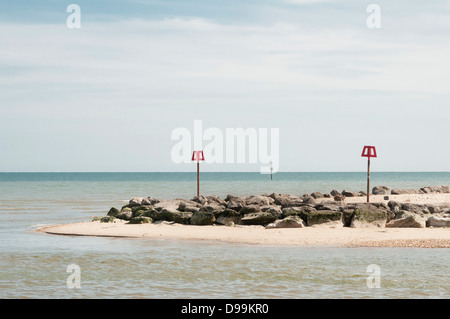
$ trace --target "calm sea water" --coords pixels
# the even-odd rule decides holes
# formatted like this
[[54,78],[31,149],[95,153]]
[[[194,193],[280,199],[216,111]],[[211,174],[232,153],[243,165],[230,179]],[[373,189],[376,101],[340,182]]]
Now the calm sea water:
[[[34,231],[39,226],[53,224],[88,221],[94,216],[104,215],[111,206],[119,207],[132,196],[150,196],[160,198],[192,198],[196,191],[196,175],[189,173],[0,173],[0,298],[450,298],[450,249],[299,247],[248,245],[188,241],[57,236],[41,234]],[[224,197],[228,194],[292,193],[298,195],[315,191],[328,192],[334,189],[365,190],[365,173],[276,173],[272,182],[269,176],[256,173],[202,173],[202,194],[215,194]],[[450,185],[450,173],[376,173],[372,173],[372,185],[384,185],[394,188],[415,188],[438,185]],[[69,275],[66,268],[72,264],[79,265],[81,273],[81,288],[69,289],[66,282]],[[367,287],[367,266],[377,264],[381,271],[381,288]]]

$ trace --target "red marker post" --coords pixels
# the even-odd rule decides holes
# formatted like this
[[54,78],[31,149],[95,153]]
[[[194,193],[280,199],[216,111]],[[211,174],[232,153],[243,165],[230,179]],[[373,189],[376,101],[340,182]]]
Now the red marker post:
[[361,157],[367,157],[368,159],[368,164],[367,183],[367,203],[369,203],[370,199],[370,157],[377,158],[376,148],[373,146],[364,146],[363,151]]
[[203,151],[194,151],[192,157],[192,161],[197,161],[197,197],[201,196],[200,195],[200,178],[199,167],[200,169],[199,163],[200,161],[204,161],[205,160],[204,156]]

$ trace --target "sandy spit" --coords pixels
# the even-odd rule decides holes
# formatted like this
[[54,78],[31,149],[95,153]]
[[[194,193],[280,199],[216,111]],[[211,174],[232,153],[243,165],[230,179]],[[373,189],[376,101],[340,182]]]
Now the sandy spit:
[[353,247],[409,247],[432,248],[450,248],[450,228],[330,228],[312,227],[289,229],[266,229],[261,226],[237,226],[233,227],[221,226],[201,226],[174,224],[170,225],[162,224],[128,224],[124,222],[110,223],[101,223],[96,221],[49,226],[38,229],[39,232],[60,235],[122,237],[160,239],[219,241],[233,243],[273,245],[316,246]]

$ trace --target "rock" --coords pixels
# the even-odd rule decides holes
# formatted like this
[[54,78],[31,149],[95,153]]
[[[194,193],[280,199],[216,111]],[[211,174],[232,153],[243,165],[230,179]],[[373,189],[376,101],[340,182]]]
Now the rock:
[[343,190],[341,194],[342,195],[346,197],[358,197],[359,195],[358,193],[350,191],[344,190]]
[[153,222],[152,218],[143,216],[133,217],[129,222],[129,224],[142,224],[151,223]]
[[310,196],[314,198],[315,199],[324,198],[324,195],[320,192],[313,192]]
[[274,199],[274,204],[282,206],[282,208],[289,207],[301,206],[303,203],[302,199],[296,196],[289,194],[279,194],[273,193],[269,196]]
[[307,217],[310,212],[316,211],[316,209],[308,206],[303,206],[305,207],[288,207],[283,209],[282,212],[282,217],[286,218],[287,217],[292,216],[296,216],[300,217],[303,221],[307,222]]
[[218,196],[216,195],[210,195],[206,197],[207,201],[208,206],[209,205],[221,206],[225,206],[228,204],[225,201]]
[[157,221],[162,220],[164,219],[160,212],[155,209],[149,209],[151,210],[144,211],[142,215],[140,216],[144,217],[148,217],[152,218],[153,221]]
[[146,197],[148,198],[144,198],[141,203],[143,205],[154,205],[160,202],[160,201],[161,200],[150,197]]
[[273,215],[278,219],[281,219],[283,215],[283,214],[282,210],[280,206],[273,205],[271,206],[266,206],[260,207],[262,212],[267,212]]
[[387,220],[387,214],[385,210],[382,210],[373,205],[369,204],[359,204],[356,208],[352,217],[350,225],[351,228],[360,228],[375,227],[384,228],[386,224]]
[[372,194],[375,195],[388,195],[390,190],[390,188],[386,186],[375,186],[372,190]]
[[192,216],[192,213],[188,212],[181,212],[177,210],[168,208],[163,208],[160,214],[160,215],[164,220],[171,221],[182,224],[190,224],[190,220]]
[[228,222],[225,224],[225,226],[230,227],[234,227],[235,225],[236,224],[232,221]]
[[142,201],[145,199],[142,197],[133,197],[133,198],[129,200],[129,207],[138,206],[142,205]]
[[333,200],[337,202],[341,202],[345,201],[345,196],[340,194],[339,195],[335,195],[333,199],[335,199]]
[[191,220],[190,220],[192,225],[213,225],[216,220],[216,219],[212,211],[211,212],[207,211],[201,211],[197,212],[194,212],[192,215]]
[[310,196],[305,196],[303,200],[303,204],[315,204],[315,202],[316,202],[314,197]]
[[430,216],[426,222],[426,226],[429,227],[450,227],[450,218],[448,217],[444,217]]
[[179,211],[186,212],[193,212],[191,213],[197,212],[199,211],[201,206],[199,207],[200,204],[192,204],[185,202],[180,202],[178,208]]
[[101,223],[111,223],[115,221],[116,219],[115,217],[111,216],[104,216],[106,217],[102,217],[100,220]]
[[190,201],[196,202],[202,205],[203,205],[207,204],[208,200],[205,196],[201,195],[200,196],[196,196]]
[[392,200],[388,202],[388,206],[392,212],[397,213],[399,212],[401,208],[401,204],[400,204],[395,201],[392,201]]
[[236,197],[232,197],[234,198],[230,198],[227,202],[227,206],[226,207],[230,209],[237,210],[235,211],[240,211],[241,208],[245,206],[245,199],[240,198]]
[[344,226],[342,212],[330,211],[316,211],[309,213],[307,216],[307,225],[310,226],[315,226],[326,227],[339,228]]
[[242,216],[247,214],[261,212],[261,210],[259,206],[255,205],[250,205],[246,206],[243,206],[239,211],[239,212]]
[[199,210],[201,212],[206,212],[211,213],[215,216],[216,216],[223,211],[224,211],[225,208],[223,206],[217,205],[217,203],[213,204],[215,205],[206,205],[202,206]]
[[232,222],[235,224],[240,224],[241,218],[241,214],[231,209],[225,209],[224,211],[218,214],[216,218],[216,222],[219,224],[225,225],[230,222]]
[[278,219],[274,221],[275,222],[269,224],[265,227],[266,229],[277,228],[301,228],[306,227],[305,223],[300,217],[296,216],[290,216],[283,219]]
[[113,207],[108,211],[107,216],[109,216],[116,217],[120,212],[117,208]]
[[325,197],[323,198],[331,198],[332,197],[331,194],[326,193],[322,195]]
[[391,195],[396,195],[413,194],[418,194],[422,193],[418,190],[412,189],[394,189],[392,190],[391,191]]
[[133,218],[133,213],[131,208],[127,207],[125,208],[123,208],[116,216],[116,218],[124,220],[131,220],[132,216]]
[[337,190],[333,190],[330,192],[331,196],[335,196],[340,195],[342,194]]
[[259,212],[257,213],[250,213],[241,218],[241,223],[244,225],[265,225],[274,222],[276,219],[276,217],[269,213],[265,212]]
[[386,227],[391,228],[401,227],[402,228],[425,228],[426,224],[426,221],[418,215],[412,213],[404,212],[400,218],[395,217],[397,218],[390,220],[387,224],[386,222]]
[[426,187],[419,189],[423,192],[427,194],[445,193],[450,193],[450,186],[435,186],[431,187]]
[[274,199],[270,197],[262,196],[251,196],[245,200],[245,205],[250,205],[267,206],[274,203]]
[[441,211],[440,207],[436,206],[429,206],[427,207],[429,212],[432,214],[437,214],[441,213]]

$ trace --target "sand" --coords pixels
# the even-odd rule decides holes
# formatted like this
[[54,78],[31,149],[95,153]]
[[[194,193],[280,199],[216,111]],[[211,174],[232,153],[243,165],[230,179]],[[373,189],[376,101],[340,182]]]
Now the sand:
[[[96,236],[183,240],[218,241],[233,243],[273,245],[316,246],[355,247],[410,247],[433,248],[450,248],[450,228],[328,228],[318,227],[266,229],[262,226],[243,226],[237,225],[233,227],[223,226],[201,226],[174,224],[129,224],[120,220],[115,223],[86,222],[48,226],[37,230],[49,234],[84,236]],[[389,195],[389,200],[419,204],[430,204],[450,207],[450,194],[419,194],[417,195]],[[346,203],[365,202],[366,197],[346,198]],[[371,202],[389,202],[380,195],[371,195]]]
[[314,227],[296,228],[266,229],[262,226],[201,226],[174,224],[170,225],[164,224],[146,224],[134,225],[123,222],[113,223],[86,222],[43,227],[39,231],[50,234],[87,236],[127,237],[138,238],[165,239],[215,241],[220,241],[232,243],[309,246],[314,245],[348,247],[366,246],[395,247],[421,247],[450,248],[450,229],[446,228],[352,228],[324,228]]

